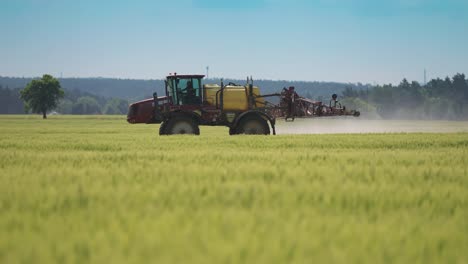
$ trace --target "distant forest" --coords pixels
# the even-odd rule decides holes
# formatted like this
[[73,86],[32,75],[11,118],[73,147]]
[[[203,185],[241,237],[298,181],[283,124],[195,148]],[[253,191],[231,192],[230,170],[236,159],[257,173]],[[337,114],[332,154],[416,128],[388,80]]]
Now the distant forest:
[[[405,79],[398,85],[378,85],[326,82],[254,80],[254,84],[260,87],[263,94],[280,92],[283,87],[295,86],[299,95],[316,100],[327,102],[333,93],[340,94],[341,103],[349,108],[358,109],[365,116],[371,118],[468,120],[468,81],[464,74],[456,74],[452,78],[434,79],[423,85],[415,81],[410,82]],[[62,114],[126,114],[129,103],[146,98],[150,98],[155,91],[162,95],[164,91],[164,80],[142,80],[99,78],[59,78],[62,87],[65,91],[65,95],[55,112]],[[33,78],[22,78],[0,77],[0,114],[24,114],[24,106],[19,97],[19,92]],[[232,82],[244,85],[245,80],[224,79],[225,83]],[[220,79],[208,79],[203,83],[220,83]]]
[[[125,114],[128,109],[128,100],[117,98],[108,98],[75,89],[71,90],[64,88],[65,94],[64,98],[60,100],[58,107],[54,112],[60,114]],[[0,114],[25,114],[24,104],[20,97],[20,90],[24,88],[9,89],[8,86],[3,87],[0,83]]]
[[405,78],[398,86],[390,85],[378,85],[367,90],[356,90],[351,87],[346,88],[342,94],[344,99],[341,101],[349,107],[358,109],[370,116],[385,118],[400,119],[427,119],[468,120],[468,81],[464,74],[456,74],[451,78],[447,77],[444,79],[437,78],[430,81],[425,85],[421,85],[417,82],[408,82]]
[[[154,91],[161,95],[164,93],[164,80],[139,80],[123,79],[101,78],[59,78],[62,87],[65,91],[65,97],[61,102],[56,112],[62,114],[127,114],[128,103],[147,98],[151,98]],[[328,82],[315,82],[256,80],[254,84],[260,87],[263,94],[280,92],[283,87],[295,86],[298,93],[309,98],[317,98],[315,99],[328,98],[333,93],[340,93],[350,86],[356,91],[368,88],[369,86],[361,84],[348,84]],[[24,114],[24,105],[19,98],[19,91],[25,87],[33,78],[22,78],[0,77],[0,114]],[[233,82],[239,84],[245,84],[245,80],[224,79],[225,83]],[[205,79],[203,83],[220,83],[221,79]]]

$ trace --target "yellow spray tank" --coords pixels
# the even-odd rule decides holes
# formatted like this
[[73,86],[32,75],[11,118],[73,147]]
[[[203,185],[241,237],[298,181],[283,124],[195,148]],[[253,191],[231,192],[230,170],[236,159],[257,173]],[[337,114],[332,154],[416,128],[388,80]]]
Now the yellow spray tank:
[[[228,85],[224,86],[223,95],[223,110],[228,111],[244,111],[248,110],[248,86]],[[203,89],[204,93],[203,98],[204,98],[204,102],[212,106],[220,106],[221,90],[221,86],[216,84],[206,84]],[[261,107],[265,104],[263,98],[257,98],[252,108]],[[259,87],[255,86],[253,88],[253,96],[260,96],[260,91]]]

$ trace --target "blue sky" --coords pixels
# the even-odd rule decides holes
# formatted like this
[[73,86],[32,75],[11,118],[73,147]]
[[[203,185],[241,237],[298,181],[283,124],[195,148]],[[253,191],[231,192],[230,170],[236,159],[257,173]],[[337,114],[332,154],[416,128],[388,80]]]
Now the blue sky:
[[210,76],[240,78],[251,75],[258,79],[304,80],[375,83],[397,83],[403,78],[422,81],[425,67],[429,78],[452,75],[458,72],[468,73],[468,0],[396,0],[392,1],[360,0],[238,0],[234,1],[210,0],[142,0],[138,1],[106,0],[0,0],[0,76],[39,76],[45,73],[67,77],[110,77],[148,79],[162,78],[170,72],[187,73],[205,73],[205,66],[210,66]]

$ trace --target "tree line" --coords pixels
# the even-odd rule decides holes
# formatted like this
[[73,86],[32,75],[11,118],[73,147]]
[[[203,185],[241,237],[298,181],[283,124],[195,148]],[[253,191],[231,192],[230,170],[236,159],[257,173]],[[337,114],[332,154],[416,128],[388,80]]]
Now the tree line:
[[[77,89],[72,90],[64,88],[64,97],[58,101],[57,107],[52,111],[61,114],[126,114],[128,110],[128,100],[117,98],[108,98],[81,91]],[[0,114],[21,114],[30,113],[30,110],[26,109],[25,104],[20,98],[21,94],[20,95],[21,88],[10,89],[6,87],[5,88],[0,85]]]
[[[152,97],[152,93],[156,92],[160,95],[165,94],[165,87],[164,80],[142,80],[128,79],[106,78],[57,78],[63,88],[67,90],[78,90],[87,93],[106,98],[120,98],[128,100],[130,102]],[[272,80],[254,79],[254,85],[261,88],[262,93],[275,93],[280,92],[283,87],[295,86],[298,93],[305,96],[314,97],[318,97],[322,96],[326,98],[330,97],[330,92],[335,93],[340,93],[347,87],[351,87],[356,90],[364,89],[369,86],[361,83],[354,84],[348,83],[326,82],[293,81],[283,80]],[[0,77],[0,85],[4,87],[17,88],[23,88],[35,78]],[[220,84],[221,79],[217,78],[203,79],[203,84]],[[246,84],[246,80],[224,79],[225,84],[232,82],[242,85]]]
[[384,118],[411,119],[435,119],[464,120],[468,120],[468,81],[464,74],[457,73],[451,78],[447,77],[443,79],[438,78],[430,80],[427,84],[422,85],[415,81],[410,82],[404,78],[399,85],[385,84],[387,85],[377,85],[365,90],[356,90],[351,87],[347,87],[342,93],[343,97],[342,101],[350,107],[357,108],[371,116],[374,115]]
[[[128,103],[151,97],[155,90],[160,96],[165,93],[164,80],[139,80],[107,78],[57,78],[64,91],[64,97],[60,99],[55,112],[62,114],[125,114],[128,109]],[[346,87],[351,87],[356,90],[366,89],[369,86],[361,84],[350,84],[331,82],[314,82],[298,81],[276,80],[255,80],[254,85],[259,86],[263,94],[280,92],[283,87],[295,86],[298,93],[309,98],[328,98],[331,93],[338,93],[345,90]],[[20,97],[20,90],[24,88],[36,78],[0,77],[0,114],[21,114],[26,113],[24,109],[24,104]],[[225,84],[232,82],[243,85],[247,80],[223,79]],[[204,83],[221,83],[221,79],[215,78],[204,79]]]
[[[279,92],[282,87],[295,86],[298,93],[302,96],[316,100],[327,102],[332,93],[342,94],[341,103],[349,108],[357,109],[369,117],[384,118],[417,119],[468,119],[468,81],[464,74],[456,74],[451,78],[447,77],[443,79],[438,78],[430,80],[427,84],[423,85],[415,81],[410,82],[404,78],[399,85],[388,84],[384,85],[350,84],[327,82],[312,82],[259,80],[255,81],[255,85],[259,86],[263,94]],[[64,90],[64,96],[59,101],[54,111],[61,114],[126,114],[129,102],[151,97],[152,91],[157,91],[161,96],[164,92],[164,80],[129,80],[94,78],[71,78],[69,79],[58,79]],[[25,113],[25,106],[20,97],[20,92],[28,83],[32,82],[32,78],[18,78],[0,77],[0,114],[18,114]],[[204,83],[220,83],[221,79],[208,79]],[[225,83],[233,82],[243,84],[242,80],[224,79]],[[7,85],[13,85],[20,86],[10,90]],[[114,97],[117,93],[122,98]]]

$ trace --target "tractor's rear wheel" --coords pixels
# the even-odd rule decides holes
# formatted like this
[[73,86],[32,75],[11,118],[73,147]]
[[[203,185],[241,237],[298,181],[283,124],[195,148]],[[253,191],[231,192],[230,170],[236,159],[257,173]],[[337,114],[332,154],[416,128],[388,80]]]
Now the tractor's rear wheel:
[[163,125],[164,135],[186,134],[191,135],[199,135],[200,133],[198,123],[192,118],[184,116],[175,116],[167,121],[167,124]]
[[236,128],[236,134],[260,135],[269,135],[270,133],[270,129],[267,122],[264,119],[257,115],[250,115],[241,119],[237,127]]

